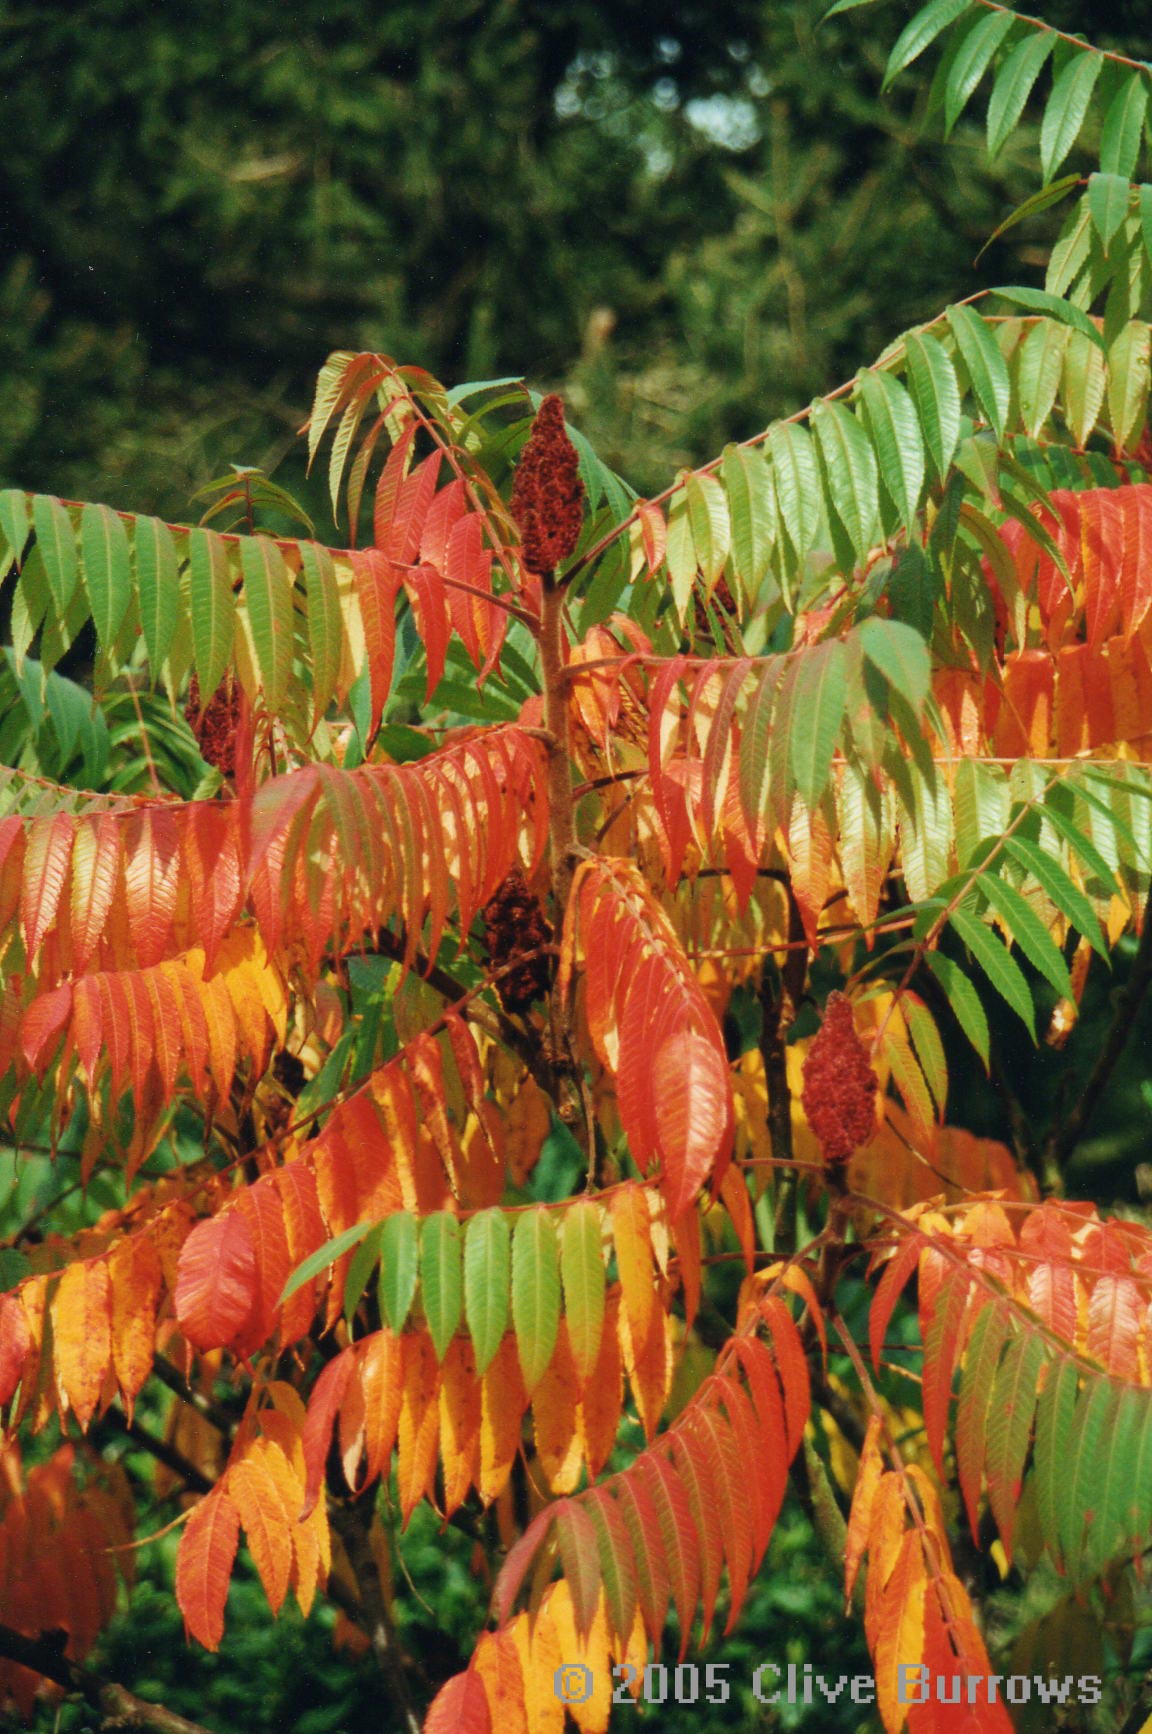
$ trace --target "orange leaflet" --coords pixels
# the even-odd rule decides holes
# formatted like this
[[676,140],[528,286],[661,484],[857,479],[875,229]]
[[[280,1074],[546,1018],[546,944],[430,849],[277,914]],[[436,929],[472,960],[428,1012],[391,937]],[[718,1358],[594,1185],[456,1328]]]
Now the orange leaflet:
[[54,1354],[60,1385],[84,1430],[99,1405],[103,1384],[111,1363],[112,1343],[111,1297],[107,1263],[102,1259],[72,1264],[64,1272],[52,1304]]

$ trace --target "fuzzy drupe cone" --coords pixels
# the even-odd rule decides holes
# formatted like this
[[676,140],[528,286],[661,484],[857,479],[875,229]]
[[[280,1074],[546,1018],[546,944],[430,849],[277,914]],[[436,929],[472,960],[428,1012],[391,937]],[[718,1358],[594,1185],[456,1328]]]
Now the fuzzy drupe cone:
[[519,869],[512,869],[483,910],[485,925],[485,945],[491,965],[497,970],[513,964],[523,955],[526,960],[498,979],[495,988],[504,1008],[508,1012],[526,1011],[535,1000],[546,997],[551,981],[551,959],[546,955],[530,955],[551,941],[552,929],[543,914],[539,901]]
[[522,539],[522,560],[527,570],[540,577],[551,573],[574,550],[581,528],[584,491],[578,472],[578,455],[566,432],[561,398],[553,393],[543,398],[517,466],[510,505]]
[[217,768],[225,778],[232,778],[235,773],[236,740],[240,714],[240,690],[229,675],[219,686],[207,703],[202,706],[198,679],[195,673],[191,677],[184,714],[197,741],[201,755],[206,763]]
[[844,994],[836,990],[828,996],[824,1019],[804,1061],[802,1101],[804,1112],[828,1162],[846,1161],[854,1150],[871,1140],[875,1127],[875,1096],[878,1085],[866,1050],[855,1029],[851,1003]]

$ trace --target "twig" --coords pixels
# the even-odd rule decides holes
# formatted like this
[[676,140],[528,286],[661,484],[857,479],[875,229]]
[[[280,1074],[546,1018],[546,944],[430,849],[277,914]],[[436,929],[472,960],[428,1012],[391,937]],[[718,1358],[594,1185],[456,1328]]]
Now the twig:
[[188,1491],[202,1493],[209,1492],[214,1483],[177,1448],[155,1435],[135,1419],[130,1421],[118,1408],[110,1407],[102,1420],[131,1440],[184,1481]]
[[84,1697],[102,1716],[105,1729],[139,1728],[155,1730],[159,1734],[211,1734],[208,1729],[164,1707],[139,1698],[120,1684],[107,1681],[64,1655],[65,1634],[43,1634],[38,1638],[32,1638],[0,1623],[0,1655],[29,1669]]
[[212,1400],[191,1387],[173,1364],[163,1356],[156,1355],[153,1362],[153,1369],[159,1379],[182,1400],[190,1405],[227,1438],[231,1438],[235,1424],[232,1416]]

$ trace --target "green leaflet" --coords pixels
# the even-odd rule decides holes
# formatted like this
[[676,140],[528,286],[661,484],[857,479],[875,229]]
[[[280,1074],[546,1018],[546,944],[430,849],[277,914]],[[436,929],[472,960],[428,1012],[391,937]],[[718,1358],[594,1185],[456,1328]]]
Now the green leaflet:
[[1106,252],[1118,230],[1122,227],[1128,215],[1131,187],[1127,176],[1100,172],[1089,176],[1087,195],[1088,208],[1095,229]]
[[816,807],[827,784],[833,755],[840,735],[847,689],[847,663],[844,644],[834,639],[801,651],[792,696],[789,732],[790,762],[796,786],[809,809]]
[[992,243],[1020,223],[1059,202],[1074,188],[1081,184],[1081,176],[1072,173],[1040,189],[1016,207],[992,232],[978,254],[978,260]]
[[1138,189],[1141,233],[1146,254],[1152,257],[1152,186],[1141,184]]
[[1014,834],[1005,838],[1003,845],[1005,852],[1028,871],[1045,892],[1052,902],[1102,957],[1107,955],[1106,944],[1096,916],[1088,899],[1069,877],[1061,865],[1048,853],[1018,835]]
[[973,392],[988,423],[998,439],[1002,438],[1010,409],[1011,389],[1008,364],[988,325],[969,307],[954,305],[947,309],[948,324],[969,377]]
[[311,1254],[293,1271],[285,1283],[277,1304],[283,1304],[303,1285],[331,1265],[345,1252],[369,1235],[378,1225],[371,1222],[361,1222],[354,1225],[329,1241]]
[[64,615],[75,589],[78,572],[76,544],[70,517],[61,502],[53,497],[38,494],[33,501],[33,523],[52,598],[58,617]]
[[924,446],[915,406],[905,386],[889,372],[867,369],[860,375],[859,386],[869,430],[879,462],[880,477],[908,532],[912,532],[924,482],[925,466]]
[[886,90],[894,78],[911,63],[951,24],[970,8],[975,0],[930,0],[929,4],[916,14],[901,33],[892,50],[886,67],[882,88]]
[[931,780],[920,774],[910,775],[907,787],[900,789],[900,829],[902,858],[905,883],[911,899],[920,903],[932,895],[948,874],[952,833],[951,801],[942,775],[934,771]]
[[258,667],[269,708],[277,709],[283,701],[291,672],[293,640],[292,599],[291,577],[275,543],[265,536],[241,539],[240,545],[245,597]]
[[350,1262],[345,1279],[344,1298],[344,1312],[345,1322],[350,1325],[354,1314],[366,1289],[369,1277],[379,1257],[381,1240],[382,1223],[376,1223],[360,1241]]
[[0,490],[0,532],[8,543],[10,561],[19,565],[30,529],[26,498],[23,490],[16,488]]
[[81,542],[84,565],[84,577],[100,649],[107,653],[114,644],[128,607],[132,588],[130,546],[124,524],[118,515],[106,506],[91,504],[84,506],[81,521]]
[[679,621],[683,622],[697,573],[697,566],[687,488],[681,485],[669,501],[665,559]]
[[961,417],[961,399],[958,383],[949,357],[936,339],[926,334],[912,332],[905,339],[909,385],[916,404],[927,448],[939,478],[944,481],[959,438]]
[[1031,995],[1025,978],[1006,948],[987,926],[967,909],[962,907],[953,911],[949,919],[954,930],[967,947],[994,987],[1021,1018],[1034,1039],[1034,1010]]
[[731,537],[736,576],[745,597],[750,603],[754,601],[768,571],[772,545],[775,538],[775,499],[771,469],[762,450],[729,445],[723,453],[722,476],[727,495],[731,520]]
[[865,657],[906,701],[913,713],[918,717],[930,690],[931,680],[931,663],[927,645],[915,628],[898,621],[872,616],[862,622],[858,630],[859,641]]
[[556,1232],[549,1213],[540,1207],[521,1212],[513,1234],[511,1291],[512,1313],[521,1368],[527,1393],[531,1395],[551,1359],[555,1347],[560,1313],[560,1272]]
[[1085,1536],[1081,1566],[1083,1578],[1087,1581],[1099,1575],[1113,1557],[1131,1546],[1130,1535],[1142,1537],[1135,1545],[1142,1550],[1146,1536],[1146,1523],[1130,1533],[1129,1518],[1138,1502],[1134,1497],[1137,1484],[1135,1476],[1142,1440],[1150,1418],[1148,1390],[1127,1386],[1121,1388],[1100,1452],[1092,1521]]
[[[750,825],[754,825],[762,809],[769,772],[769,750],[770,730],[776,705],[777,691],[786,669],[791,666],[790,659],[782,655],[774,655],[764,659],[764,666],[746,708],[740,746],[739,785],[741,804]],[[778,718],[774,733],[780,731]]]
[[1098,422],[1110,376],[1105,360],[1097,346],[1078,331],[1071,331],[1066,349],[1060,392],[1065,421],[1077,446],[1084,448]]
[[1051,1367],[1039,1400],[1036,1417],[1035,1458],[1035,1480],[1037,1513],[1040,1531],[1054,1560],[1060,1563],[1059,1530],[1060,1513],[1069,1495],[1068,1470],[1073,1415],[1076,1401],[1078,1378],[1075,1363],[1062,1357]]
[[463,1300],[460,1223],[452,1211],[442,1210],[431,1214],[423,1222],[420,1233],[420,1270],[421,1294],[427,1323],[437,1357],[441,1361],[460,1324]]
[[1130,1390],[1124,1394],[1126,1403],[1137,1407],[1137,1421],[1131,1459],[1131,1474],[1120,1520],[1128,1547],[1134,1554],[1145,1549],[1152,1524],[1152,1403],[1146,1390]]
[[1081,130],[1096,83],[1104,64],[1103,56],[1093,51],[1087,50],[1074,54],[1055,79],[1042,122],[1040,143],[1043,180],[1047,182],[1070,150]]
[[794,548],[798,562],[802,561],[819,529],[820,517],[820,476],[812,439],[807,429],[796,423],[778,423],[772,428],[767,441],[767,450],[772,462],[781,519]]
[[379,1301],[382,1319],[395,1334],[401,1331],[409,1313],[416,1288],[418,1261],[417,1222],[408,1211],[399,1211],[388,1216],[382,1225],[380,1246]]
[[990,98],[987,116],[987,145],[989,156],[995,158],[1015,129],[1044,63],[1054,48],[1056,38],[1052,31],[1039,30],[1029,34],[1011,50],[998,72]]
[[153,673],[157,673],[168,654],[176,629],[179,610],[179,571],[175,545],[167,525],[152,517],[142,516],[136,520],[134,530],[137,582],[141,623]]
[[907,995],[902,1002],[904,1014],[917,1060],[926,1081],[939,1115],[943,1116],[946,1104],[948,1081],[947,1063],[935,1021],[926,1004],[913,995]]
[[956,765],[954,788],[954,806],[957,858],[961,870],[965,871],[972,865],[973,852],[987,837],[1000,835],[1008,824],[1010,799],[1004,768],[968,758],[961,758]]
[[1082,275],[1094,251],[1093,228],[1086,198],[1082,196],[1073,209],[1050,255],[1045,275],[1044,290],[1057,296],[1072,295],[1072,287]]
[[988,292],[1081,331],[1106,352],[1104,340],[1097,328],[1083,311],[1066,300],[1043,291],[1020,286],[999,286]]
[[11,632],[17,677],[21,675],[25,658],[46,611],[50,597],[48,581],[38,543],[34,544],[23,563],[12,600]]
[[872,444],[856,416],[842,404],[819,401],[813,406],[812,420],[827,479],[828,493],[850,539],[857,558],[863,561],[876,538],[879,528],[878,468]]
[[581,1199],[565,1211],[560,1232],[562,1284],[569,1342],[579,1378],[583,1382],[593,1375],[598,1360],[605,1310],[605,1271],[602,1253],[602,1229],[600,1207],[591,1199]]
[[945,136],[949,135],[960,115],[1015,21],[1011,12],[989,14],[978,20],[965,38],[949,70],[945,90]]
[[989,1405],[986,1470],[991,1508],[1001,1534],[1010,1539],[1019,1502],[1019,1490],[1037,1398],[1039,1375],[1048,1357],[1043,1338],[1035,1330],[1027,1330],[1010,1343],[999,1366]]
[[711,475],[704,476],[692,474],[686,481],[687,508],[696,565],[710,588],[723,572],[731,543],[731,530],[725,493],[719,481]]
[[1136,72],[1121,85],[1109,105],[1102,130],[1100,150],[1100,166],[1103,173],[1119,176],[1127,183],[1134,175],[1138,164],[1148,101],[1148,91],[1143,72]]
[[967,1346],[961,1377],[955,1434],[958,1475],[968,1508],[973,1537],[978,1535],[978,1511],[982,1474],[986,1456],[990,1401],[1002,1352],[1009,1335],[1009,1322],[1004,1308],[994,1304],[980,1311]]
[[1039,320],[1014,355],[1020,413],[1025,429],[1035,439],[1045,425],[1055,402],[1062,375],[1069,332],[1067,327],[1050,320]]
[[1121,1387],[1108,1377],[1089,1378],[1076,1404],[1063,1465],[1064,1490],[1058,1513],[1058,1539],[1066,1568],[1073,1584],[1084,1580],[1084,1552],[1090,1529],[1095,1524],[1100,1483],[1102,1445],[1112,1428]]
[[1094,897],[1105,898],[1117,894],[1118,886],[1113,868],[1096,847],[1095,843],[1075,825],[1059,803],[1062,796],[1066,797],[1070,792],[1057,786],[1044,797],[1042,810],[1044,818],[1061,834],[1083,864],[1096,877],[1097,885],[1093,890]]
[[313,696],[313,719],[317,720],[323,715],[337,687],[341,665],[343,630],[342,618],[334,564],[328,550],[313,542],[301,542],[299,546],[307,607],[308,643]]
[[209,530],[200,528],[189,531],[189,572],[192,639],[201,703],[205,705],[217,689],[232,656],[235,618],[231,573],[226,544],[220,536]]
[[1127,449],[1143,428],[1147,408],[1150,374],[1150,328],[1143,321],[1128,322],[1113,341],[1108,352],[1108,386],[1107,391],[1109,418],[1114,440],[1121,450]]
[[473,1217],[467,1227],[464,1250],[464,1304],[468,1327],[474,1347],[477,1374],[482,1375],[490,1364],[504,1336],[508,1325],[511,1254],[511,1238],[507,1219],[499,1207],[490,1207]]

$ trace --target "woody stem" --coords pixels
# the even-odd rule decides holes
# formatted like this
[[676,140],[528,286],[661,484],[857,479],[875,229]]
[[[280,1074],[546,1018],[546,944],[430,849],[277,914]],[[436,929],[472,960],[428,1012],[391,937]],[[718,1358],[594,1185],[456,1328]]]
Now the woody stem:
[[546,727],[551,738],[548,775],[549,813],[549,846],[557,936],[562,934],[573,874],[573,854],[575,843],[574,799],[570,757],[569,709],[563,672],[566,661],[563,632],[564,587],[551,572],[542,578],[542,607],[539,639],[543,680]]

